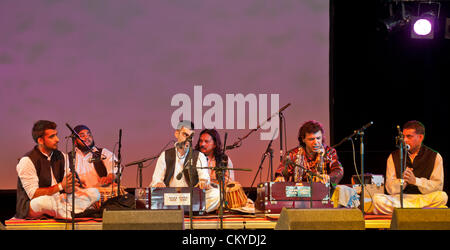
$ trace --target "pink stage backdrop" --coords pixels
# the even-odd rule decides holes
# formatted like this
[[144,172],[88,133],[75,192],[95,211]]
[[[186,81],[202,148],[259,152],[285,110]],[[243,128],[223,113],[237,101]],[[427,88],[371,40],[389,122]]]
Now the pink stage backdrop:
[[[251,129],[249,120],[257,114],[246,106],[245,126],[238,128],[239,113],[242,109],[233,107],[234,117],[227,117],[228,108],[227,95],[256,96],[258,115],[264,105],[260,105],[263,95],[267,97],[266,116],[272,115],[270,96],[278,96],[280,108],[287,104],[292,104],[283,112],[286,119],[287,148],[296,147],[298,127],[306,120],[317,119],[329,130],[329,0],[270,1],[260,0],[126,0],[72,0],[66,1],[44,0],[2,0],[0,4],[0,129],[1,133],[0,168],[0,189],[15,189],[17,181],[16,165],[19,158],[35,145],[31,137],[31,127],[36,120],[45,119],[55,121],[58,125],[61,151],[71,151],[71,143],[64,137],[70,135],[65,123],[72,125],[85,124],[91,128],[98,146],[117,151],[119,129],[123,129],[122,148],[122,164],[159,154],[164,145],[174,138],[171,120],[174,112],[180,111],[180,106],[171,106],[172,98],[178,94],[190,98],[192,119],[200,114],[197,135],[205,125],[205,120],[222,121],[221,136],[228,132],[228,145],[246,135]],[[269,141],[260,139],[262,134],[272,131],[266,128],[253,133],[243,142],[241,147],[227,152],[237,168],[252,168],[252,172],[234,173],[243,186],[250,186]],[[137,187],[137,167],[133,166],[124,169],[122,184],[128,187]],[[143,185],[147,186],[151,181],[155,163],[146,162],[143,172]],[[274,152],[273,162],[275,170],[279,163],[279,135],[272,145]],[[269,162],[267,158],[254,186],[261,181],[267,181]],[[223,107],[214,106],[215,115],[210,117],[212,106],[221,102]],[[195,96],[195,89],[201,89],[201,97]],[[194,103],[200,103],[200,110],[196,110]]]

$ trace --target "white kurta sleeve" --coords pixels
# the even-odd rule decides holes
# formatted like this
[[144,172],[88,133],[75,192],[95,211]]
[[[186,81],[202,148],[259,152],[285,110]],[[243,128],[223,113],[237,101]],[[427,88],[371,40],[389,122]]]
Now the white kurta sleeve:
[[[400,193],[400,189],[401,179],[400,179],[396,176],[396,172],[394,162],[392,157],[391,153],[387,161],[386,174],[386,191],[391,195]],[[406,182],[403,187],[403,190],[406,186]]]
[[199,154],[197,162],[197,171],[199,179],[207,180],[208,183],[210,180],[210,178],[208,170],[206,167],[208,167],[207,159],[205,155],[203,153],[199,152]]
[[152,181],[149,186],[151,187],[158,183],[164,183],[164,178],[166,170],[165,153],[164,151],[159,157],[156,164],[152,179]]
[[37,175],[36,169],[34,165],[29,157],[22,157],[16,167],[16,170],[21,181],[23,187],[29,198],[32,199],[35,193],[35,192],[39,187],[39,179]]

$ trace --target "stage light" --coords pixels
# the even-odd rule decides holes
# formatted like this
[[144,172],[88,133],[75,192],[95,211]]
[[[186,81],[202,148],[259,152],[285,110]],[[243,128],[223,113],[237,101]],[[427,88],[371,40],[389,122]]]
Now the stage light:
[[422,36],[430,34],[430,33],[432,30],[432,23],[430,20],[423,18],[419,18],[413,25],[413,29],[416,34]]
[[432,39],[434,38],[435,22],[435,17],[430,14],[426,14],[419,17],[412,17],[411,20],[412,27],[411,32],[411,36],[412,38],[423,39]]
[[434,34],[437,28],[437,24],[439,16],[440,10],[440,2],[430,2],[425,3],[419,2],[418,7],[417,16],[411,16],[411,38],[420,39],[434,39]]

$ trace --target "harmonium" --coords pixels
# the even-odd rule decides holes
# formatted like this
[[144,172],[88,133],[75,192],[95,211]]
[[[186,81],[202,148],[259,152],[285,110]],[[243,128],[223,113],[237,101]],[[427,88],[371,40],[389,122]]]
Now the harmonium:
[[[185,214],[188,214],[190,210],[191,194],[191,187],[165,187],[161,188],[153,187],[149,187],[147,188],[136,188],[135,191],[136,205],[136,209],[140,210],[145,209],[183,209]],[[198,188],[193,187],[192,190],[192,210],[194,214],[198,215],[202,215],[206,212],[206,207],[205,190]]]
[[313,182],[312,185],[308,182],[266,182],[258,185],[257,190],[257,198],[255,204],[255,209],[257,213],[275,214],[280,213],[283,207],[290,208],[332,208],[333,206],[330,199],[330,185],[317,182]]

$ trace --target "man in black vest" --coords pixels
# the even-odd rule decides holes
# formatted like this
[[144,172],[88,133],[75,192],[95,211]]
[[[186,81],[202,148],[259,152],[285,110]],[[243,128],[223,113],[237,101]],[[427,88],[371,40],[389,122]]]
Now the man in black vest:
[[[112,184],[115,178],[116,171],[115,160],[117,160],[113,153],[105,148],[99,148],[95,146],[94,138],[90,129],[85,125],[77,125],[74,130],[84,142],[84,144],[78,139],[74,140],[76,145],[75,152],[75,169],[79,176],[82,183],[87,187],[104,187]],[[73,158],[71,152],[69,152],[69,164],[73,165]]]
[[[204,154],[192,148],[192,138],[194,131],[194,126],[192,122],[184,120],[179,123],[174,134],[177,141],[173,147],[161,153],[157,161],[150,187],[189,187],[190,182],[194,187],[198,187],[206,190],[206,200],[209,196],[210,184],[210,179],[207,168],[207,160]],[[189,172],[189,168],[184,166],[190,163],[191,161],[193,166],[191,173]],[[208,204],[206,204],[206,208],[207,212],[210,212]],[[188,161],[184,160],[188,157]]]
[[[68,170],[67,155],[58,150],[59,139],[57,135],[56,125],[53,121],[39,120],[34,125],[32,129],[32,136],[37,145],[20,159],[16,168],[18,175],[18,180],[16,210],[16,218],[38,218],[45,215],[57,218],[71,218],[71,195],[66,195],[72,193],[72,175]],[[75,213],[80,213],[99,199],[100,195],[97,189],[86,189],[80,190],[76,186]]]
[[400,166],[400,150],[393,151],[387,160],[386,179],[386,190],[391,195],[377,194],[373,200],[375,214],[392,214],[394,207],[400,207],[400,186],[403,179],[403,208],[445,207],[448,199],[447,195],[443,190],[444,177],[443,170],[443,161],[441,155],[437,152],[423,144],[425,133],[425,128],[423,124],[418,121],[409,121],[403,125],[403,134],[405,143],[409,148],[402,157],[406,162],[406,167],[403,173],[403,178],[399,178],[401,171]]

